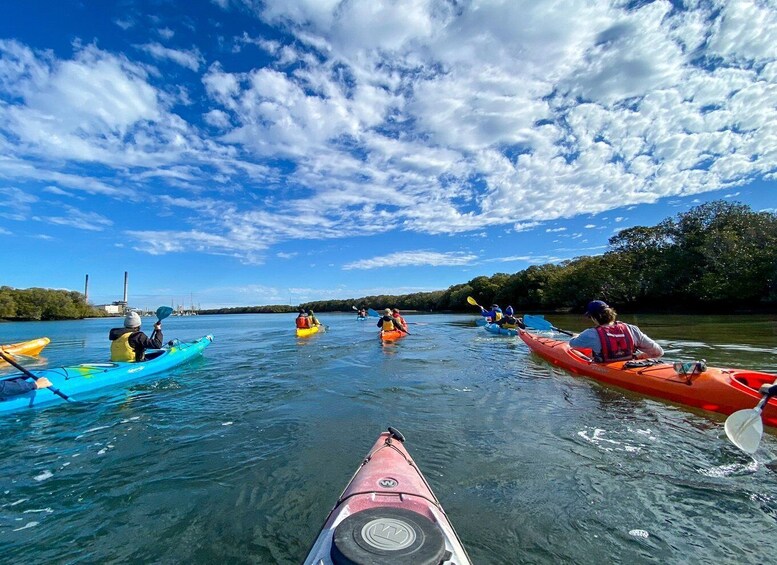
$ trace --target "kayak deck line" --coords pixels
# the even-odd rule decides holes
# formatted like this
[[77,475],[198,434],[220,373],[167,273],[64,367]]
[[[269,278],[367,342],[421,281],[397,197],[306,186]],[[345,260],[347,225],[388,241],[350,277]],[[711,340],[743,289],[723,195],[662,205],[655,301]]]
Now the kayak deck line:
[[[688,406],[728,415],[739,410],[753,407],[761,398],[760,386],[772,383],[777,379],[777,375],[744,369],[709,367],[703,360],[690,363],[673,363],[656,360],[647,364],[643,361],[596,362],[584,353],[570,347],[568,342],[540,336],[522,329],[519,335],[531,350],[539,356],[573,374],[584,376],[642,394]],[[770,398],[763,410],[763,423],[777,428],[777,398]]]

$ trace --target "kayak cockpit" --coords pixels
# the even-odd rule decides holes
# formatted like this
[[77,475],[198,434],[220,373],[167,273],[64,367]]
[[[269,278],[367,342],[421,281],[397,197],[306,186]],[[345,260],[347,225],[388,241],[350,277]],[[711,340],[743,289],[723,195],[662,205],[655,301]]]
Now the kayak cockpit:
[[773,384],[777,376],[766,373],[751,371],[732,371],[731,377],[733,385],[741,385],[757,393],[762,385],[769,385]]

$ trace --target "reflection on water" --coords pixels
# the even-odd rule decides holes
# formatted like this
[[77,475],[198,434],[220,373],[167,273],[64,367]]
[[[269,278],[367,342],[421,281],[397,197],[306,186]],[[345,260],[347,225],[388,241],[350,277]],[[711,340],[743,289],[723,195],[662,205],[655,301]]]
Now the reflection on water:
[[[475,563],[644,562],[673,563],[771,563],[771,542],[777,517],[776,435],[767,434],[754,458],[740,452],[726,441],[721,416],[674,405],[570,375],[530,354],[519,339],[493,335],[475,325],[473,315],[408,315],[413,335],[382,345],[373,323],[355,322],[351,314],[326,314],[327,332],[297,340],[293,315],[202,316],[172,319],[165,323],[165,339],[192,339],[211,332],[216,338],[201,360],[132,386],[106,392],[97,402],[4,416],[5,436],[0,454],[5,480],[0,496],[0,542],[15,562],[299,563],[343,487],[380,431],[393,424],[405,434],[408,446],[447,511]],[[678,360],[706,359],[708,364],[777,371],[775,318],[760,316],[639,316],[622,318],[636,323]],[[115,320],[0,325],[0,344],[47,336],[53,340],[39,362],[54,366],[108,359],[107,332]],[[582,317],[546,315],[556,326],[577,332],[586,327]]]

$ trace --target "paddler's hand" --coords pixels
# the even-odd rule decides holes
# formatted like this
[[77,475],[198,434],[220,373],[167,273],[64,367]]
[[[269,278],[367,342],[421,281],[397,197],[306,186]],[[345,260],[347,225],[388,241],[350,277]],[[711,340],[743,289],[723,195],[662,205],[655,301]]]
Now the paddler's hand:
[[38,389],[50,387],[52,386],[52,384],[50,380],[44,377],[40,377],[42,378],[38,378],[35,382],[35,388]]
[[157,321],[154,325],[154,330],[159,331],[161,331],[162,328],[161,321]]

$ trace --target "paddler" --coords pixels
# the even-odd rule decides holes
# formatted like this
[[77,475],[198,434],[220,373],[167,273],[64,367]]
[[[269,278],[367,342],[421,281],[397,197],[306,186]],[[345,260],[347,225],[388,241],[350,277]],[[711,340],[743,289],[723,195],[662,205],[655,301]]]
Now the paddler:
[[486,310],[485,308],[481,306],[481,315],[485,317],[489,321],[493,323],[497,323],[503,318],[503,313],[500,307],[496,304],[492,304],[490,310]]
[[0,380],[0,401],[16,395],[24,394],[33,390],[50,387],[52,384],[47,378],[41,377],[33,381],[28,381],[26,377],[16,377],[7,379]]
[[637,357],[644,358],[654,358],[661,357],[664,353],[663,349],[636,326],[622,322],[616,321],[617,312],[602,300],[595,300],[588,303],[584,316],[590,318],[596,327],[587,329],[571,338],[569,342],[570,346],[576,349],[590,349],[596,362],[603,362],[633,359]]
[[142,322],[139,314],[133,310],[126,314],[122,328],[114,328],[109,331],[109,338],[111,342],[111,361],[118,362],[133,362],[145,360],[145,350],[150,349],[158,349],[162,347],[163,339],[161,321],[157,320],[150,338],[140,330]]
[[397,330],[407,333],[407,330],[400,326],[400,323],[393,317],[391,308],[385,308],[384,314],[380,319],[377,324],[378,328],[379,326],[383,332]]
[[402,331],[407,332],[407,323],[404,318],[400,314],[399,308],[393,308],[391,312],[392,312],[392,316],[397,323],[401,326]]
[[296,325],[296,328],[301,329],[309,329],[311,326],[311,322],[308,314],[304,308],[300,308],[299,313],[295,321]]

